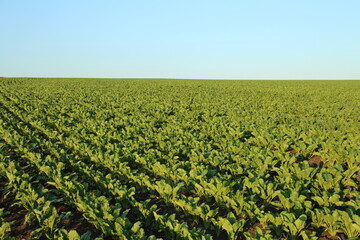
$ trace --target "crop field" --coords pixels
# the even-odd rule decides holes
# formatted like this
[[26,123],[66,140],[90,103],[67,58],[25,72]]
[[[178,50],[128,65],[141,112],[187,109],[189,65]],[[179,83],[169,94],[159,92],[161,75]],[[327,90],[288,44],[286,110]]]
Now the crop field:
[[72,240],[101,239],[215,239],[360,239],[360,81],[231,81],[140,79],[54,79],[0,78],[0,239],[68,239]]

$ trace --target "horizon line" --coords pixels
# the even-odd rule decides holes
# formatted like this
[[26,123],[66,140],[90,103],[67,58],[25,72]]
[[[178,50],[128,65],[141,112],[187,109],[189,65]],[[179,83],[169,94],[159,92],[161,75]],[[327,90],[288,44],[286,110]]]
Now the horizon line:
[[153,80],[157,79],[161,80],[226,80],[237,81],[235,80],[243,81],[250,80],[259,81],[263,80],[270,81],[277,81],[275,80],[284,81],[288,80],[291,81],[301,80],[308,81],[312,81],[316,80],[323,81],[356,81],[360,80],[360,77],[359,79],[353,78],[338,78],[334,79],[322,78],[315,79],[317,78],[278,78],[280,79],[274,78],[187,78],[165,77],[52,77],[40,77],[18,76],[14,77],[10,76],[0,76],[0,78],[30,78],[45,79],[43,78],[52,79],[144,79]]

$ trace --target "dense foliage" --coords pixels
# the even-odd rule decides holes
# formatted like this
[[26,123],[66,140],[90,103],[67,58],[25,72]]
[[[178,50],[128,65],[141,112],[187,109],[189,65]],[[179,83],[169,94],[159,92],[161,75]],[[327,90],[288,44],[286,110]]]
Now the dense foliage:
[[[29,225],[31,238],[66,239],[312,239],[359,239],[360,232],[360,81],[231,81],[128,79],[35,79],[5,78],[0,80],[0,173],[2,181],[2,198],[0,202],[0,238],[12,239],[20,235],[19,224]],[[12,219],[14,204],[25,213],[17,219]],[[13,204],[5,204],[10,199]]]

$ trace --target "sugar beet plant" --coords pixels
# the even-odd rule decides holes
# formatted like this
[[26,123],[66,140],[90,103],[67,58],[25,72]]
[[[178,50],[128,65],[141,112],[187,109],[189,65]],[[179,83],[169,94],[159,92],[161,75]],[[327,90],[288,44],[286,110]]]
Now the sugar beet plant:
[[[42,79],[2,78],[0,82],[0,173],[3,185],[0,207],[0,238],[9,239],[19,238],[18,221],[32,229],[31,238],[54,239],[317,239],[321,238],[342,239],[359,239],[360,232],[360,81],[228,81],[132,79]],[[23,219],[13,219],[7,198],[13,201],[12,206],[20,206],[25,212]],[[76,224],[83,224],[87,229],[75,228]],[[64,205],[73,211],[63,212]]]

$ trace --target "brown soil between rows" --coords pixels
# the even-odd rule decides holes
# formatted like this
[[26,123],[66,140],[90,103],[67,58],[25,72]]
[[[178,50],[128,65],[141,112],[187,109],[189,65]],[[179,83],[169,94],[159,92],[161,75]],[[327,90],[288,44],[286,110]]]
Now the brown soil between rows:
[[256,229],[257,227],[261,229],[262,233],[265,234],[267,230],[268,232],[269,228],[265,227],[260,223],[256,223],[254,224],[248,228],[247,232],[249,232],[251,236],[255,237],[256,235]]
[[[11,223],[11,232],[7,235],[13,237],[17,240],[24,239],[31,239],[31,233],[39,227],[35,218],[31,219],[31,224],[25,223],[25,217],[28,212],[26,209],[18,205],[14,205],[17,201],[15,194],[11,193],[5,197],[6,193],[7,183],[4,179],[1,179],[0,184],[0,208],[4,208],[4,221]],[[61,203],[57,203],[53,205],[56,207],[58,214],[65,214],[68,212],[72,213],[68,219],[65,219],[60,222],[59,227],[64,227],[67,231],[75,230],[81,235],[88,231],[92,232],[91,237],[94,238],[101,235],[101,232],[85,219],[83,218],[83,214],[76,209]],[[108,237],[104,237],[105,240],[111,240],[112,238]],[[40,240],[48,238],[45,237],[41,237]]]
[[[31,239],[31,233],[39,227],[34,224],[28,225],[30,224],[25,223],[25,217],[28,212],[25,208],[13,204],[17,202],[15,194],[9,194],[5,199],[6,189],[6,181],[0,181],[0,208],[4,208],[4,218],[3,216],[4,221],[11,223],[11,231],[9,236],[13,237],[17,240],[24,239]],[[39,238],[41,239],[45,239],[47,238]]]
[[[56,207],[56,208],[59,215],[61,214],[65,214],[71,211],[71,215],[68,219],[64,219],[60,222],[60,226],[58,227],[63,227],[68,231],[73,230],[77,231],[80,236],[90,230],[91,234],[92,239],[93,237],[101,235],[101,231],[97,229],[83,217],[83,213],[79,212],[78,210],[74,208],[61,203],[57,203],[53,205]],[[110,240],[113,238],[108,237],[104,237],[105,240]]]
[[341,240],[345,240],[346,238],[347,237],[343,234],[338,234],[335,236],[331,235],[328,231],[323,231],[318,239],[319,240],[336,240],[340,239]]
[[308,161],[309,164],[312,165],[316,165],[318,167],[325,167],[323,168],[327,167],[328,163],[323,161],[322,162],[322,157],[318,155],[315,155],[311,157]]
[[[309,159],[307,160],[310,166],[311,165],[318,167],[322,167],[326,168],[328,164],[328,163],[323,161],[322,157],[318,155],[314,155]],[[289,155],[294,155],[298,153],[298,151],[294,149],[290,150],[285,153],[291,154]],[[298,161],[306,160],[305,158],[304,160],[304,156],[300,155]]]

